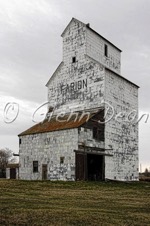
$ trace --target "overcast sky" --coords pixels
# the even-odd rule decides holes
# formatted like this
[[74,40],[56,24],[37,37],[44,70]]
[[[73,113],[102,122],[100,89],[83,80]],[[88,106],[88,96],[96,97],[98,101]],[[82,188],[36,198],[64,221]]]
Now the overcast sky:
[[[60,35],[73,17],[78,19],[85,23],[90,23],[90,26],[107,39],[123,50],[122,55],[122,75],[140,86],[139,95],[139,114],[145,113],[150,114],[150,31],[149,27],[150,21],[150,0],[68,0],[0,0],[0,148],[7,147],[11,149],[15,152],[18,152],[19,148],[17,135],[29,127],[33,125],[32,116],[35,110],[42,104],[47,101],[47,90],[45,85],[56,68],[62,59],[62,39]],[[146,124],[143,119],[139,124],[140,132],[139,131],[140,161],[143,169],[150,166],[150,117]],[[5,106],[10,102],[14,102],[18,104],[19,108],[19,114],[16,120],[12,123],[6,123],[7,120],[4,114],[4,108],[10,111],[9,105]]]

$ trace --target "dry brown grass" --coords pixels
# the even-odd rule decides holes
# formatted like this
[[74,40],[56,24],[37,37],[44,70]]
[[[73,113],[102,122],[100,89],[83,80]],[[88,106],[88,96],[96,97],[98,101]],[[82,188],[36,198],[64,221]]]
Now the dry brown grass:
[[79,225],[105,225],[126,226],[130,225],[132,226],[136,225],[143,226],[150,225],[150,184],[145,182],[129,183],[117,183],[107,182],[103,183],[89,182],[60,182],[38,181],[30,181],[4,180],[0,180],[0,187],[1,191],[0,196],[0,225],[59,225]]

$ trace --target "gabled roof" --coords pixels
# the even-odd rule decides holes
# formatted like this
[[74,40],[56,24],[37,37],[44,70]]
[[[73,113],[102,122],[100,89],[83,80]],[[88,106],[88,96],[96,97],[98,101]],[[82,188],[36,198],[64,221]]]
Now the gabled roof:
[[97,114],[100,110],[100,108],[98,109],[99,108],[88,111],[73,112],[72,115],[68,113],[62,116],[59,114],[60,115],[55,115],[49,120],[47,119],[43,122],[39,123],[23,132],[18,135],[19,136],[29,135],[33,134],[49,132],[61,130],[76,128],[80,127],[82,125],[88,121]]
[[138,85],[132,82],[126,78],[115,72],[107,67],[105,67],[105,70],[113,73],[119,77],[123,79],[133,85],[137,87],[138,88],[140,88]]
[[104,67],[106,71],[108,71],[115,74],[117,76],[123,79],[124,80],[125,80],[138,88],[140,88],[138,85],[132,82],[118,73],[112,70],[106,66],[99,62],[93,58],[86,54],[84,55],[92,61],[95,62],[100,65]]
[[89,23],[86,24],[80,21],[75,18],[72,18],[68,25],[67,26],[64,30],[62,34],[61,33],[62,38],[72,22],[75,21],[76,21],[83,24],[83,26],[84,26],[91,31],[100,37],[108,43],[117,49],[121,52],[123,51],[120,49],[112,43],[97,32],[93,29],[91,28]]
[[86,26],[86,24],[80,21],[75,18],[72,18],[68,25],[67,26],[64,30],[62,34],[61,35],[62,38],[69,27],[72,22],[75,21],[76,21],[83,24],[83,26]]
[[[68,25],[67,26],[64,30],[62,34],[61,33],[62,38],[72,22],[75,21],[79,22],[80,23],[84,25],[82,26],[84,26],[88,29],[93,32],[97,35],[103,39],[108,43],[110,44],[121,52],[123,51],[121,50],[108,40],[101,35],[91,28],[89,23],[87,24],[84,23],[80,21],[75,18],[72,18]],[[63,61],[62,61],[57,68],[48,81],[46,85],[47,87],[48,85],[51,80],[55,75],[57,72],[63,65],[64,64]]]
[[55,75],[57,72],[63,65],[63,63],[64,65],[63,60],[56,69],[50,78],[46,85],[47,87],[50,81]]
[[120,49],[111,42],[105,38],[93,29],[88,25],[90,24],[87,24],[86,27],[90,30],[96,34],[108,43],[114,47],[121,52],[123,51]]

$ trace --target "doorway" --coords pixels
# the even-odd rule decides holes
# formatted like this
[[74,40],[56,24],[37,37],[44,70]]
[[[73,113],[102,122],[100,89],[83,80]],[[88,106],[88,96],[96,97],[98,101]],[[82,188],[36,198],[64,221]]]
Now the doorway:
[[16,179],[16,168],[10,168],[10,179]]
[[96,181],[100,181],[105,179],[105,156],[103,155],[94,154],[90,154],[85,152],[76,152],[76,180],[80,180],[79,181],[83,180]]
[[42,167],[42,180],[47,180],[47,164],[43,164]]
[[76,161],[75,159],[76,163],[76,169],[75,167],[76,171],[76,180],[83,181],[81,180],[86,180],[86,171],[87,173],[86,166],[86,157],[87,157],[86,153],[78,152],[76,152]]
[[99,181],[104,180],[104,157],[103,155],[87,154],[87,176],[88,180],[95,181]]

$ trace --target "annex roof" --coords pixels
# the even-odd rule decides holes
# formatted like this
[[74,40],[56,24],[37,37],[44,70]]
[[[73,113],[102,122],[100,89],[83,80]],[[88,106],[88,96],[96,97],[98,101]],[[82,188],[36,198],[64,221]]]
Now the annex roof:
[[23,132],[18,135],[19,136],[29,135],[33,134],[50,132],[55,131],[63,130],[68,129],[77,128],[84,124],[85,123],[100,111],[100,109],[94,109],[91,111],[81,111],[72,113],[68,113],[64,115],[58,114],[60,115],[55,115],[50,118],[50,121],[49,119],[45,119],[44,121],[37,124]]

